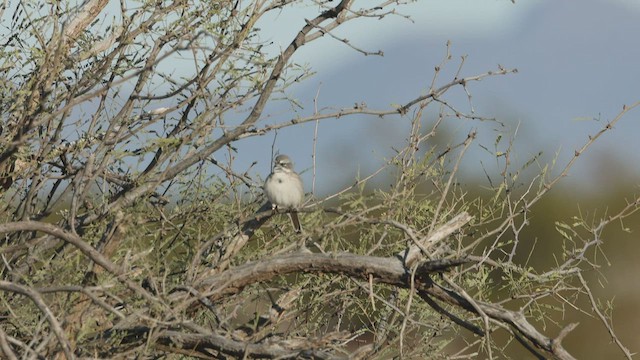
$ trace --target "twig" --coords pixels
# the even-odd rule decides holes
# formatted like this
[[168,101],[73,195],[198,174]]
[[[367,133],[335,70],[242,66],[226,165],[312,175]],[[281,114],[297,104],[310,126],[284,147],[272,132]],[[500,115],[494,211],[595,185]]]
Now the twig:
[[43,299],[37,291],[30,287],[20,285],[4,280],[0,280],[0,290],[14,292],[27,296],[45,316],[51,328],[59,342],[67,359],[75,359],[70,343],[66,337],[61,325],[51,310],[46,304]]
[[[624,346],[618,337],[615,333],[611,325],[607,319],[604,315],[600,310],[592,293],[592,292],[584,278],[581,272],[577,274],[577,275],[582,285],[584,290],[588,296],[592,309],[596,314],[606,328],[610,335],[612,339],[623,353],[626,358],[630,360],[632,359],[632,355],[630,351]],[[556,339],[559,343],[571,330],[573,330],[577,324],[572,324],[561,331],[561,332]]]

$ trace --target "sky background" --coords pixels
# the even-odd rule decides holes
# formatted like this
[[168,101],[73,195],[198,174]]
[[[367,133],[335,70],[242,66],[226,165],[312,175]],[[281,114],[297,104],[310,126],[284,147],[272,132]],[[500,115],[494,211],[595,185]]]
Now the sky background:
[[[565,164],[578,148],[617,114],[624,106],[640,100],[640,0],[524,0],[513,3],[509,0],[420,0],[397,8],[400,13],[412,17],[410,21],[401,16],[388,16],[381,20],[369,18],[346,22],[335,31],[336,36],[347,38],[357,47],[370,51],[384,50],[384,56],[366,56],[327,36],[304,46],[292,57],[294,62],[309,65],[317,74],[289,88],[287,95],[297,100],[301,107],[293,108],[272,98],[262,123],[284,121],[313,114],[315,97],[320,109],[347,107],[362,103],[373,109],[390,109],[393,104],[403,104],[427,92],[436,66],[445,54],[447,41],[451,42],[452,61],[443,69],[437,85],[449,83],[462,55],[467,56],[462,76],[473,76],[501,66],[518,69],[518,74],[489,78],[469,86],[476,115],[495,118],[507,127],[498,128],[496,123],[454,119],[446,121],[443,131],[451,144],[464,139],[471,130],[478,130],[479,137],[462,167],[462,176],[483,177],[482,167],[497,166],[495,159],[482,146],[492,148],[499,131],[515,138],[514,164],[524,163],[541,150],[544,154],[537,166],[542,167],[558,156],[558,164]],[[366,175],[394,153],[392,147],[402,147],[408,131],[409,116],[383,118],[361,116],[322,121],[319,127],[317,147],[317,195],[322,196],[335,191],[359,174]],[[592,192],[608,185],[613,177],[635,183],[640,176],[640,108],[625,116],[619,124],[596,143],[572,170],[564,185]],[[270,49],[274,56],[287,46],[307,20],[318,15],[318,5],[304,7],[298,6],[271,13],[259,22],[261,39],[274,42]],[[288,128],[278,133],[274,148],[293,157],[306,183],[311,183],[314,124]],[[258,160],[255,172],[264,176],[269,173],[273,136],[266,136],[239,141],[236,166],[240,172]],[[455,90],[445,98],[458,108],[467,112],[470,106],[463,91]],[[119,12],[119,1],[110,1],[102,24],[108,27]],[[170,72],[190,71],[183,63],[164,62],[174,68]],[[425,127],[434,119],[431,112],[425,119]],[[358,0],[356,4],[370,5],[372,0]],[[0,36],[10,29],[2,28]]]
[[[288,95],[298,100],[303,109],[296,109],[276,104],[267,109],[272,119],[286,120],[299,116],[310,116],[314,110],[313,99],[317,96],[319,108],[349,107],[364,102],[371,108],[387,109],[393,104],[405,103],[427,91],[436,65],[440,63],[446,51],[445,43],[450,40],[453,58],[440,77],[439,84],[449,82],[459,63],[460,56],[468,56],[461,75],[469,76],[497,69],[498,64],[508,68],[518,68],[518,74],[489,78],[469,85],[477,115],[495,118],[508,126],[500,129],[493,123],[466,120],[452,121],[444,127],[453,140],[463,139],[470,130],[479,130],[479,139],[462,174],[479,176],[483,173],[478,165],[481,160],[485,166],[492,161],[479,145],[492,146],[499,130],[515,136],[516,162],[523,163],[541,150],[544,154],[540,167],[557,157],[563,165],[583,143],[617,114],[624,105],[640,100],[640,39],[640,1],[610,0],[540,0],[511,2],[507,0],[424,0],[399,8],[400,13],[411,16],[413,22],[393,15],[382,20],[366,19],[354,21],[339,28],[335,35],[349,38],[352,44],[369,51],[384,50],[384,56],[365,56],[329,37],[310,43],[301,49],[292,61],[310,65],[317,75],[289,89]],[[318,196],[328,193],[358,173],[365,174],[392,154],[391,146],[401,146],[407,133],[409,119],[364,117],[324,121],[319,127],[317,170]],[[606,185],[613,176],[635,178],[640,174],[640,147],[637,140],[640,130],[640,109],[629,113],[612,132],[605,134],[570,173],[565,185],[590,191]],[[262,37],[273,41],[275,51],[286,46],[308,18],[317,15],[317,7],[277,13],[259,24],[263,30]],[[309,185],[314,124],[279,131],[275,149],[291,155],[300,170],[306,169],[304,180]],[[243,167],[258,159],[257,171],[268,173],[272,134],[258,139],[245,140],[241,145],[262,156],[256,159],[240,155],[236,166]],[[459,109],[470,110],[464,92],[459,91],[448,97]]]

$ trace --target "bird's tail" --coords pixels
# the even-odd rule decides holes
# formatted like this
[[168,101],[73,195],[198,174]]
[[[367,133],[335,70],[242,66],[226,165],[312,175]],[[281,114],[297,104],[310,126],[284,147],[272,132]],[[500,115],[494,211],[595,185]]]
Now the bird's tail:
[[293,226],[296,232],[299,233],[302,231],[297,212],[290,212],[289,215],[291,219]]

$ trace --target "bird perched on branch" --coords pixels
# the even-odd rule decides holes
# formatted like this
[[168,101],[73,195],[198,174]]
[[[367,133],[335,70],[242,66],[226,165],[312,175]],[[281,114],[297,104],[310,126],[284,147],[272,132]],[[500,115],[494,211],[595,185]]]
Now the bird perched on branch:
[[300,232],[301,228],[297,213],[295,211],[302,203],[304,199],[304,193],[303,184],[301,178],[293,169],[293,163],[290,158],[286,155],[281,154],[276,157],[273,164],[273,168],[271,173],[267,178],[264,185],[264,191],[273,209],[292,210],[289,214],[296,232]]

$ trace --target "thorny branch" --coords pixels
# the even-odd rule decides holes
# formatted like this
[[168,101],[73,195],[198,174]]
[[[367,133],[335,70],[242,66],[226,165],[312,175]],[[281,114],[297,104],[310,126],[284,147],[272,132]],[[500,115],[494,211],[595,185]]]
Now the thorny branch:
[[[487,120],[475,114],[469,84],[488,78],[517,72],[502,67],[479,75],[461,76],[466,57],[462,58],[451,81],[440,80],[441,70],[451,62],[450,43],[426,93],[391,108],[371,108],[362,103],[351,108],[315,109],[313,114],[268,124],[265,108],[291,81],[309,75],[291,62],[297,50],[326,35],[365,55],[373,55],[333,31],[352,19],[400,16],[391,0],[356,10],[354,1],[316,2],[319,14],[305,23],[286,47],[270,58],[257,27],[264,15],[296,5],[294,1],[155,2],[132,8],[122,1],[112,24],[102,16],[108,1],[90,0],[69,11],[57,2],[33,9],[21,1],[11,19],[11,34],[3,42],[0,89],[11,96],[0,98],[0,184],[2,195],[0,300],[6,309],[0,312],[0,350],[5,358],[103,357],[184,355],[197,357],[348,358],[418,357],[441,351],[448,335],[464,329],[483,338],[456,353],[472,358],[475,345],[495,357],[491,334],[504,328],[536,357],[574,358],[561,343],[577,325],[568,323],[551,338],[532,325],[538,301],[557,295],[563,301],[583,295],[625,356],[632,357],[599,307],[581,271],[596,265],[584,255],[600,244],[603,227],[637,212],[640,202],[637,198],[596,226],[584,226],[585,238],[575,229],[571,234],[576,240],[556,267],[543,273],[514,263],[520,233],[527,223],[530,208],[561,180],[588,148],[640,102],[627,107],[586,142],[556,177],[537,176],[523,193],[516,194],[509,172],[511,147],[500,157],[505,163],[492,205],[480,206],[476,215],[456,182],[462,158],[477,140],[475,128],[463,141],[436,148],[429,144],[447,119]],[[279,212],[259,198],[250,203],[245,192],[260,189],[251,166],[242,172],[233,166],[236,141],[314,121],[355,116],[395,117],[410,124],[407,145],[369,174],[324,197],[314,198],[301,211],[309,225],[307,234],[293,235],[278,224]],[[491,301],[478,278],[497,275],[511,288],[510,298]],[[367,194],[364,189],[371,179],[390,172],[398,172],[393,186]],[[466,93],[470,112],[460,111],[446,96],[455,87]],[[209,173],[210,163],[224,171],[225,182]],[[228,152],[228,164],[213,157],[221,148]],[[516,239],[511,248],[501,243],[512,231]],[[294,251],[301,242],[319,252]],[[425,109],[441,107],[434,120]]]

